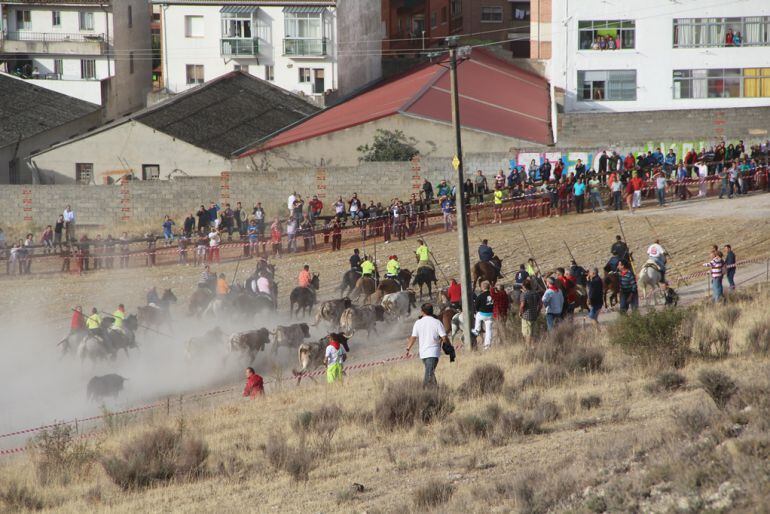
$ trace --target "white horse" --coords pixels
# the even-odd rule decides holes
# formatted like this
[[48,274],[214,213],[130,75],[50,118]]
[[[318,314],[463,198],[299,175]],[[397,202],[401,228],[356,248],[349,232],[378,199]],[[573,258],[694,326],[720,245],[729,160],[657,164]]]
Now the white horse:
[[651,294],[653,305],[657,305],[658,301],[656,293],[660,286],[662,276],[652,261],[647,261],[639,272],[638,283],[638,287],[642,291],[643,299],[648,306],[649,302],[647,295],[647,291],[648,287],[652,290]]

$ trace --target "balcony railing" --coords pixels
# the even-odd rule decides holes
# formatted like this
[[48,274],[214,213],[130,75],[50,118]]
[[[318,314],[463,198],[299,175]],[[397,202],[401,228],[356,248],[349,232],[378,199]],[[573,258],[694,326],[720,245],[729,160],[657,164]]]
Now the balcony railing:
[[284,45],[283,54],[289,56],[323,56],[327,55],[327,38],[309,39],[285,38],[283,41]]
[[105,42],[105,34],[87,33],[72,33],[50,32],[11,31],[3,33],[4,38],[11,41],[51,42]]
[[228,38],[221,38],[221,55],[226,56],[254,56],[258,55],[259,51],[258,39]]

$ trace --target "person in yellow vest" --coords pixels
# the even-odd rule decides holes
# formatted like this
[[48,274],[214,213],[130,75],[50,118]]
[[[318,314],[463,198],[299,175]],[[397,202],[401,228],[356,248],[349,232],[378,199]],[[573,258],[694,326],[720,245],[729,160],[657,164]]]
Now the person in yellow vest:
[[112,315],[114,319],[113,327],[117,329],[123,329],[123,322],[125,319],[125,308],[123,304],[119,304],[117,309]]
[[367,277],[373,278],[375,270],[375,266],[373,262],[369,258],[368,256],[364,256],[364,258],[360,265],[361,267],[361,271],[362,277]]
[[416,257],[417,261],[417,268],[425,267],[434,268],[433,264],[431,260],[431,253],[428,247],[422,239],[417,241],[419,245],[415,252]]
[[216,288],[216,292],[217,296],[222,297],[227,296],[230,291],[230,287],[225,278],[225,274],[221,273],[218,278]]
[[101,335],[101,324],[102,320],[100,316],[96,307],[92,307],[91,315],[86,319],[86,327],[90,334]]
[[387,263],[386,268],[386,278],[390,278],[396,280],[398,280],[399,275],[400,271],[400,264],[396,255],[391,255]]
[[503,190],[499,187],[495,189],[493,196],[494,210],[493,208],[494,216],[492,223],[502,224],[502,213],[503,195]]

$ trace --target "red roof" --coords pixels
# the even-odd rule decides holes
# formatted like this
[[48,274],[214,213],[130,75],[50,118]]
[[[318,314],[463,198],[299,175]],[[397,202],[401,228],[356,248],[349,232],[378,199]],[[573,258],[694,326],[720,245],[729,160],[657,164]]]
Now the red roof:
[[[551,144],[549,121],[550,98],[547,80],[522,70],[483,51],[474,50],[470,59],[462,62],[458,67],[458,79],[460,98],[460,115],[462,126],[541,144]],[[442,65],[434,64],[426,66],[377,86],[349,100],[326,109],[276,136],[254,149],[244,153],[241,157],[341,130],[396,114],[412,116],[451,123],[450,80],[449,70]]]

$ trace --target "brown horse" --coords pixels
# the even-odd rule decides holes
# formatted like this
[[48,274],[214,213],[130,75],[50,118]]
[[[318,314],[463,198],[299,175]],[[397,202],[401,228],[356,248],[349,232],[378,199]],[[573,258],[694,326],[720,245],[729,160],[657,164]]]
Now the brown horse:
[[[604,292],[604,306],[609,309],[614,307],[618,302],[619,298],[619,275],[616,273],[605,273],[603,278]],[[609,302],[608,299],[608,294],[609,296]]]
[[358,299],[363,293],[364,297],[363,304],[369,304],[371,296],[375,293],[376,289],[374,278],[368,277],[362,277],[356,282],[356,286],[351,295],[354,299]]
[[198,287],[191,295],[188,308],[188,316],[200,317],[206,309],[215,296],[212,290],[208,289],[209,288]]
[[492,260],[494,263],[482,261],[475,264],[472,270],[473,288],[476,289],[482,281],[488,281],[491,287],[495,286],[496,282],[501,276],[502,260],[495,256]]

